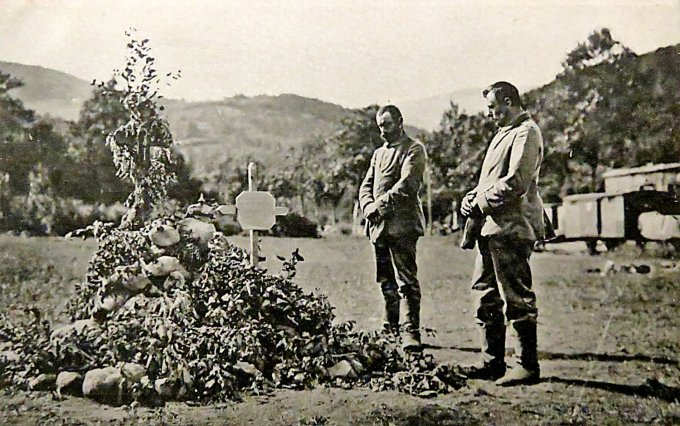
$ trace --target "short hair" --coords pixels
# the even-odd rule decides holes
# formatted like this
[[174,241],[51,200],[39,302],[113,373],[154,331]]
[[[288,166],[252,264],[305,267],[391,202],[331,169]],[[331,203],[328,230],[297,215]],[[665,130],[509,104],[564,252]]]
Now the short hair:
[[376,117],[383,115],[385,113],[389,113],[392,117],[395,120],[400,121],[403,119],[402,114],[398,107],[394,106],[396,105],[389,105],[381,106],[378,110],[376,114]]
[[494,83],[485,89],[482,93],[483,97],[487,97],[489,93],[493,92],[496,100],[500,101],[506,98],[508,98],[513,106],[518,106],[523,108],[520,96],[517,87],[510,83],[505,81],[500,81]]

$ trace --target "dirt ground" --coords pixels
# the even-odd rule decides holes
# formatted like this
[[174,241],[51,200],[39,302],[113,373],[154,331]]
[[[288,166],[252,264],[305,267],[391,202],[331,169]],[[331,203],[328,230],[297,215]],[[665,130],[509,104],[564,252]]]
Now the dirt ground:
[[[472,380],[460,391],[427,400],[399,393],[326,387],[303,391],[278,390],[271,395],[246,398],[243,402],[204,406],[173,402],[158,410],[136,407],[107,407],[82,398],[69,397],[60,401],[47,392],[24,393],[6,389],[0,396],[0,424],[122,424],[339,425],[566,424],[680,424],[680,392],[679,327],[680,269],[671,261],[640,254],[633,246],[593,257],[585,254],[585,245],[548,245],[549,252],[535,253],[533,260],[539,308],[539,351],[543,380],[537,385],[502,389],[489,382]],[[270,259],[262,265],[275,273],[279,266],[276,255],[287,257],[296,247],[306,260],[299,264],[296,282],[306,290],[326,293],[340,321],[354,320],[357,328],[376,329],[380,326],[381,296],[375,281],[370,243],[364,238],[340,237],[314,240],[264,238],[261,253]],[[422,288],[422,325],[434,331],[423,339],[427,349],[441,362],[464,364],[473,362],[478,354],[475,329],[470,309],[469,280],[474,253],[460,250],[451,237],[427,237],[418,242],[419,272]],[[81,280],[96,243],[55,239],[31,239],[2,236],[0,240],[0,310],[11,311],[15,303],[34,303],[43,308],[57,323],[65,319],[59,314],[77,281]],[[644,264],[652,267],[649,274],[618,272],[603,277],[599,272],[608,261],[618,265]],[[232,241],[245,248],[247,240],[239,236]],[[510,338],[506,350],[511,357],[513,342]]]

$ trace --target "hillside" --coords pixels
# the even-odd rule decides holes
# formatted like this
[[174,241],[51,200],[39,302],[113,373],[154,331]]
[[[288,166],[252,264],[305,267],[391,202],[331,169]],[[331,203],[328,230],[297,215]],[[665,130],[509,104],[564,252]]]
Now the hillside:
[[546,191],[544,199],[555,200],[566,194],[598,191],[602,185],[602,172],[612,168],[641,166],[650,163],[680,162],[680,78],[678,74],[680,67],[680,43],[640,55],[622,59],[616,63],[605,62],[579,70],[572,74],[560,76],[547,85],[527,93],[525,102],[541,128],[546,146],[543,181]]
[[450,93],[422,98],[399,101],[398,105],[401,109],[404,115],[405,123],[428,130],[435,130],[439,126],[442,115],[445,110],[450,107],[451,102],[455,103],[468,114],[475,114],[484,110],[485,106],[484,100],[481,96],[482,88],[472,88],[454,91]]
[[27,107],[42,115],[48,114],[54,117],[70,120],[76,120],[83,102],[91,95],[92,87],[89,83],[66,73],[38,66],[26,65],[0,61],[0,71],[7,73],[22,80],[25,86],[12,90],[12,96],[21,99]]
[[275,164],[281,160],[282,151],[331,134],[351,111],[338,105],[290,94],[275,96],[260,96],[252,97],[238,96],[217,101],[199,102],[190,102],[171,100],[166,101],[166,110],[172,131],[182,151],[198,173],[214,170],[216,165],[228,157],[254,156],[266,164]]
[[[307,98],[292,94],[284,94],[277,96],[235,96],[216,101],[189,102],[182,100],[164,100],[167,116],[174,136],[181,150],[197,174],[212,173],[219,163],[230,157],[242,158],[250,155],[271,167],[282,162],[282,153],[290,148],[300,146],[306,142],[325,138],[338,129],[344,117],[349,116],[352,110],[317,99]],[[90,97],[93,89],[89,83],[65,73],[41,67],[4,62],[0,62],[0,70],[21,79],[25,86],[13,90],[12,95],[22,100],[26,106],[40,114],[68,120],[77,120],[82,103]],[[410,134],[417,135],[422,131],[413,127],[406,127]]]
[[[217,101],[191,102],[180,100],[165,100],[166,112],[175,138],[183,153],[199,174],[213,171],[216,165],[228,157],[253,156],[267,164],[273,165],[281,161],[281,150],[300,145],[308,141],[328,136],[337,129],[344,117],[348,116],[351,110],[323,101],[290,94],[275,96],[259,96],[253,97],[237,96]],[[93,88],[89,83],[65,73],[37,66],[0,62],[0,70],[21,79],[25,86],[12,90],[12,96],[22,100],[26,106],[40,114],[68,120],[77,120],[81,106],[91,95]]]
[[[633,58],[621,68],[613,70],[611,64],[603,63],[578,71],[579,77],[601,84],[607,83],[611,80],[619,80],[619,83],[628,85],[630,89],[610,94],[611,97],[624,99],[628,97],[640,95],[647,97],[648,104],[667,95],[677,95],[680,91],[680,77],[678,73],[680,66],[680,44],[664,47],[637,56]],[[527,92],[526,96],[530,104],[541,99],[557,98],[560,92],[565,90],[566,82],[564,78],[557,78],[545,85]]]

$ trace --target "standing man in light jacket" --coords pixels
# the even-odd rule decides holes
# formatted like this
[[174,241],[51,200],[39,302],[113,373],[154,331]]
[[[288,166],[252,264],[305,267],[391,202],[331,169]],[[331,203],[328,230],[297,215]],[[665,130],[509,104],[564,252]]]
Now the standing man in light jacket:
[[384,325],[386,329],[400,335],[402,347],[405,351],[421,349],[420,332],[420,286],[417,278],[416,247],[418,238],[424,235],[425,221],[419,191],[422,185],[427,156],[423,144],[409,137],[404,131],[402,114],[395,105],[386,105],[378,110],[376,119],[384,144],[374,152],[369,168],[360,187],[359,196],[360,207],[367,221],[367,234],[374,245],[377,281],[380,285],[384,299]]
[[[535,241],[543,239],[545,226],[542,201],[538,192],[538,180],[544,149],[540,129],[522,106],[517,88],[508,82],[497,82],[488,87],[482,94],[486,99],[490,117],[497,122],[499,129],[487,149],[478,185],[466,195],[461,204],[461,213],[469,219],[465,231],[474,235],[465,235],[463,240],[477,243],[478,252],[473,273],[472,290],[476,303],[476,321],[480,327],[481,364],[465,368],[468,377],[486,380],[496,380],[496,385],[507,386],[538,383],[540,372],[537,356],[537,316],[536,297],[532,287],[532,275],[529,261]],[[518,364],[506,372],[505,353],[506,324],[510,324],[518,335]]]

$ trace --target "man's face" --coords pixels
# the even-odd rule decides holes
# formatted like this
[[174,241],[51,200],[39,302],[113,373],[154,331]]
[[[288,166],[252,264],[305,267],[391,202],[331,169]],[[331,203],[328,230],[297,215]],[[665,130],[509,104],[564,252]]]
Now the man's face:
[[380,130],[381,137],[388,142],[392,142],[397,140],[401,134],[402,129],[401,124],[401,120],[395,120],[390,112],[384,112],[376,117],[377,124]]
[[490,91],[485,98],[487,102],[488,117],[494,120],[499,126],[503,126],[507,125],[510,121],[510,110],[509,101],[507,98],[502,100],[497,99],[495,91]]

